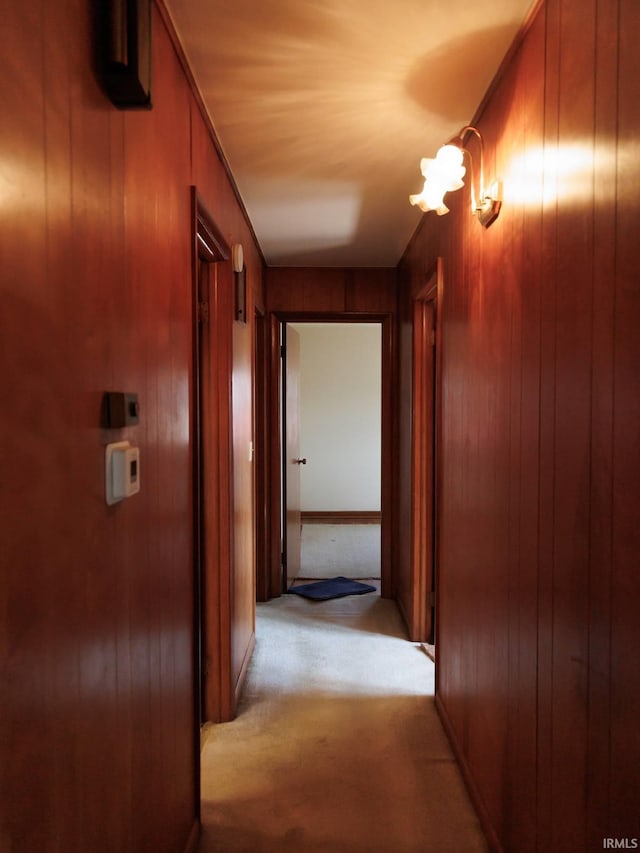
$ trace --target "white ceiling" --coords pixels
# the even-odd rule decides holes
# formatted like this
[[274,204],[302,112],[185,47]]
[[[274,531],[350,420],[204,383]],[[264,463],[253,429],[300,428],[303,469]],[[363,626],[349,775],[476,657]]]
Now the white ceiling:
[[225,0],[165,0],[219,140],[269,266],[396,266],[420,219],[419,209],[409,206],[408,195],[422,189],[419,158],[431,155],[471,120],[502,59],[533,4],[530,0]]

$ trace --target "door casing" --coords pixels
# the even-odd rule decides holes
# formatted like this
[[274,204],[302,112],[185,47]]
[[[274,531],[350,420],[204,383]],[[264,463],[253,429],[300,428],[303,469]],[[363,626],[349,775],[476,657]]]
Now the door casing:
[[441,323],[443,292],[442,262],[439,258],[424,284],[413,299],[412,446],[411,553],[411,595],[410,612],[405,614],[409,629],[412,641],[435,642],[435,616],[437,608],[438,534],[438,494],[441,393]]
[[395,593],[392,572],[394,517],[393,495],[395,486],[393,474],[394,444],[394,386],[393,379],[396,362],[394,316],[386,313],[314,312],[271,312],[269,319],[269,364],[270,370],[268,388],[269,439],[270,455],[268,474],[269,483],[267,493],[270,497],[268,512],[268,522],[270,543],[268,563],[265,568],[266,578],[259,579],[263,589],[268,589],[269,598],[280,596],[282,589],[282,499],[281,481],[282,445],[280,407],[280,391],[281,373],[280,330],[282,324],[310,322],[343,323],[380,323],[382,334],[381,494],[381,596],[392,599]]
[[231,577],[232,573],[231,510],[231,411],[230,404],[232,296],[228,276],[229,247],[203,202],[196,187],[191,187],[192,226],[193,314],[192,417],[194,553],[194,646],[195,714],[199,756],[199,728],[203,720],[219,722],[232,718],[234,710],[234,687],[231,676]]
[[281,332],[282,348],[282,390],[281,394],[282,400],[281,428],[283,433],[282,470],[283,510],[284,521],[282,529],[282,591],[286,592],[291,582],[299,575],[301,562],[300,455],[300,340],[296,330],[283,323]]

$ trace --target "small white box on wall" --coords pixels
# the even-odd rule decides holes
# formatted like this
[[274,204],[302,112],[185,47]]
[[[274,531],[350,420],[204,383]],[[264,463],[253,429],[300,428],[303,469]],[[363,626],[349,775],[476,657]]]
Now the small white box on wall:
[[112,505],[139,492],[140,488],[140,467],[139,448],[132,446],[127,440],[106,445],[105,457],[105,482],[106,504]]

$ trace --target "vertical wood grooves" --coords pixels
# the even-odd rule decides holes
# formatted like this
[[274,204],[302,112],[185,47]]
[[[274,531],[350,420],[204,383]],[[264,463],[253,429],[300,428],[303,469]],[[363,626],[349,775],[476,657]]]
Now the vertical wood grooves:
[[[443,424],[438,637],[438,696],[454,740],[502,848],[520,852],[601,849],[605,837],[640,837],[639,817],[630,792],[639,789],[640,734],[632,716],[640,713],[640,689],[629,650],[637,645],[639,484],[640,454],[636,439],[640,422],[637,382],[640,359],[637,212],[640,193],[639,118],[633,95],[640,77],[640,20],[633,0],[546,0],[492,88],[477,121],[506,193],[500,218],[484,233],[463,209],[467,199],[453,199],[449,217],[425,217],[399,268],[401,335],[417,281],[436,256],[442,255],[447,296],[443,319]],[[400,446],[410,438],[410,350],[400,345]],[[398,500],[407,501],[405,479]]]
[[[0,419],[0,437],[7,450],[0,501],[3,532],[0,587],[1,633],[0,849],[13,850],[169,853],[194,845],[198,818],[197,741],[194,732],[192,414],[192,230],[189,186],[197,184],[226,236],[244,245],[250,300],[262,287],[262,258],[218,157],[158,11],[153,7],[155,108],[147,112],[120,112],[105,98],[92,74],[92,5],[63,0],[57,4],[4,4],[2,65],[8,83],[3,89],[3,262],[0,337],[3,356],[0,404],[12,417]],[[110,508],[104,502],[104,445],[126,438],[141,449],[141,493]],[[234,575],[234,595],[246,609],[235,618],[231,647],[242,664],[252,643],[252,551],[244,548],[242,573]],[[102,394],[112,390],[138,392],[141,409],[140,424],[120,430],[105,429],[101,423]],[[238,337],[233,370],[247,373],[246,328]],[[245,432],[252,417],[244,393],[236,396],[236,420]],[[234,523],[240,548],[253,539],[251,518]],[[252,505],[244,469],[237,493],[244,506]]]

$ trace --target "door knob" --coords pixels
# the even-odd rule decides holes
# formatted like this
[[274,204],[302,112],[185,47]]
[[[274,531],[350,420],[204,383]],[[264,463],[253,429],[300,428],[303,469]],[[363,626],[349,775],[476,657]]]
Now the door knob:
[[307,459],[305,458],[297,458],[299,459],[295,459],[294,462],[296,464],[301,464],[306,465],[307,463]]

